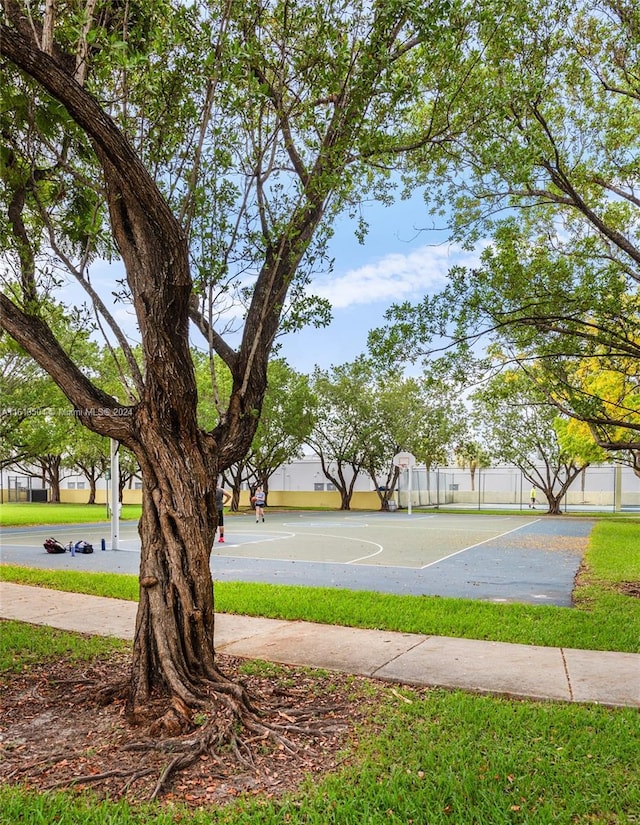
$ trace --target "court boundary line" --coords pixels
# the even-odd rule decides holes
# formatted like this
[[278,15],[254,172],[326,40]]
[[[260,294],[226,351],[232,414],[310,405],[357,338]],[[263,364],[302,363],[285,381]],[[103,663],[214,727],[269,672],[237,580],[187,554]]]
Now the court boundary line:
[[[246,533],[250,536],[256,535],[256,539],[251,538],[239,544],[233,544],[233,539],[230,543],[226,537],[223,543],[232,546],[241,547],[247,545],[253,545],[263,543],[271,543],[283,539],[290,539],[296,537],[296,533],[289,531],[282,531],[270,530],[271,536],[259,537],[259,533]],[[218,541],[214,541],[214,545],[218,545]]]
[[503,537],[531,525],[543,520],[539,517],[534,520],[513,529],[489,538],[482,541],[461,549],[442,558],[416,569],[422,570],[451,558],[487,543]]
[[[357,541],[361,543],[371,544],[379,549],[375,552],[355,559],[351,559],[347,561],[334,561],[330,562],[322,560],[290,559],[283,558],[265,559],[268,561],[277,561],[286,562],[290,561],[326,564],[338,564],[348,566],[356,563],[361,560],[372,558],[384,551],[384,546],[374,541],[348,536],[337,536],[332,534],[322,533],[310,533],[290,533],[284,538],[300,538],[303,536],[312,536],[324,538],[331,538],[343,541]],[[219,554],[215,554],[220,558],[245,558],[241,556],[226,556]],[[255,560],[264,560],[260,557],[246,557]],[[259,542],[248,541],[247,544],[258,544]],[[261,541],[276,541],[276,539],[264,539]]]

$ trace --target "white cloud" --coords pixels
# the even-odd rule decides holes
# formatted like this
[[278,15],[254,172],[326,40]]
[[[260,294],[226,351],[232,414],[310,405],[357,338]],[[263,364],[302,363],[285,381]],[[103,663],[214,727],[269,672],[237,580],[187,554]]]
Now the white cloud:
[[376,262],[364,265],[327,280],[315,281],[310,289],[313,293],[329,300],[334,308],[343,309],[351,305],[384,302],[388,303],[439,290],[444,286],[448,270],[455,264],[477,265],[479,252],[466,253],[453,245],[422,246],[407,254],[393,253],[385,256]]

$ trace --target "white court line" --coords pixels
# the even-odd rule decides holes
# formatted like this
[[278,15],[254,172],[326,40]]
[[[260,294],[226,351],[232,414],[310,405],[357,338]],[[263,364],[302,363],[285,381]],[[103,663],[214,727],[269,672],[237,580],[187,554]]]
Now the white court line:
[[422,570],[467,551],[496,539],[503,537],[540,521],[540,518],[537,518],[532,521],[505,532],[498,534],[487,539],[457,551],[421,567],[420,569]]
[[[303,533],[296,533],[286,534],[285,537],[292,538],[294,537],[298,539],[308,536],[313,536],[325,538],[334,538],[343,541],[357,541],[362,543],[371,544],[379,549],[375,552],[358,558],[343,562],[327,562],[315,559],[308,563],[319,564],[353,564],[359,561],[377,556],[384,551],[384,547],[379,543],[354,537],[333,535],[324,533],[311,533],[305,532]],[[269,559],[269,561],[289,561],[289,559],[282,559],[277,558],[273,559]],[[246,542],[250,544],[260,543],[258,542]],[[220,557],[225,557],[221,554],[216,554]],[[269,539],[269,541],[274,541],[277,539]],[[240,547],[244,545],[234,545]]]
[[366,515],[346,515],[341,518],[345,521],[358,520],[367,518],[374,519],[387,518],[390,520],[406,520],[415,521],[429,518],[436,518],[435,514],[413,515],[409,516],[408,514],[398,513],[391,514],[390,512],[377,511]]
[[[406,519],[404,519],[404,523],[400,524],[400,523],[395,524],[385,523],[384,527],[390,527],[393,529],[411,529],[411,525],[418,521],[427,520],[436,518],[436,515],[430,515],[410,517],[407,515]],[[362,522],[358,521],[359,517],[355,516],[351,517],[345,517],[343,521],[352,521],[357,522],[356,526],[370,526],[379,527],[379,524],[371,525],[367,522]],[[409,520],[411,524],[408,524]]]
[[[247,545],[251,545],[274,542],[284,538],[285,539],[295,538],[296,534],[292,532],[284,531],[279,532],[271,530],[269,537],[262,537],[237,543],[233,543],[233,540],[229,541],[225,534],[225,542],[221,543],[228,547],[234,547],[239,548]],[[216,539],[213,546],[217,546],[220,542]],[[220,556],[224,554],[216,554]]]
[[346,562],[332,562],[330,563],[349,564],[353,564],[359,561],[377,556],[384,551],[384,547],[376,542],[362,539],[357,537],[345,536],[341,536],[324,533],[310,533],[307,532],[295,534],[299,538],[305,536],[313,536],[325,538],[334,538],[343,541],[357,541],[361,543],[371,544],[379,549],[375,552]]

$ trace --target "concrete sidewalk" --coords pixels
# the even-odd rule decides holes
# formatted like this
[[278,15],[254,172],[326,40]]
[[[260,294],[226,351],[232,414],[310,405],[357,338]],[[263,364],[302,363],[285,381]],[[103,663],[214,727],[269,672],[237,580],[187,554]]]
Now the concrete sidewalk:
[[[640,707],[640,654],[554,648],[360,629],[223,614],[216,614],[215,646],[219,652],[239,657],[346,672],[411,685],[438,686],[482,693],[542,700],[594,703],[610,706]],[[92,634],[132,639],[137,605],[131,602],[0,582],[0,617]]]

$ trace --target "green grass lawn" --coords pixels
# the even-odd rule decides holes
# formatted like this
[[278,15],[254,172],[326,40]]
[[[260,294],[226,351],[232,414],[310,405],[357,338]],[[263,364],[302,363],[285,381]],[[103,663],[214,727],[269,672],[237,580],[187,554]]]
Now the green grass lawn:
[[[222,825],[376,825],[380,823],[427,825],[638,825],[640,808],[640,715],[635,709],[608,709],[597,706],[519,701],[438,690],[416,691],[402,688],[403,701],[390,686],[382,686],[376,717],[368,720],[344,754],[342,769],[327,777],[309,777],[301,791],[282,800],[241,798],[222,808],[192,812],[178,805],[133,806],[123,801],[98,801],[89,794],[39,793],[34,789],[0,786],[2,825],[54,822],[58,825],[153,825],[218,823]],[[493,604],[466,600],[400,596],[238,583],[215,584],[216,609],[222,611],[517,642],[640,652],[640,600],[619,590],[624,583],[640,581],[640,523],[601,520],[593,530],[573,608]],[[4,622],[0,652],[0,670],[24,669],[46,655],[90,658],[122,643]],[[137,577],[26,569],[0,565],[0,577],[9,580],[128,599],[137,599]]]
[[27,670],[31,664],[51,659],[66,658],[70,660],[84,660],[116,650],[124,650],[130,647],[130,643],[110,637],[93,636],[89,637],[61,631],[54,628],[32,625],[16,621],[3,621],[0,637],[0,674]]
[[[342,767],[329,776],[307,776],[299,792],[281,799],[245,797],[229,799],[229,806],[191,811],[177,802],[133,805],[125,801],[97,800],[89,791],[78,795],[0,784],[0,807],[2,825],[171,825],[282,825],[376,825],[389,822],[395,825],[508,825],[519,823],[530,825],[637,825],[640,808],[640,715],[634,709],[607,709],[600,706],[518,701],[436,689],[419,691],[382,684],[371,688],[361,682],[353,687],[353,702],[365,691],[376,691],[376,710],[359,728],[342,755]],[[27,669],[33,660],[62,655],[89,659],[119,643],[101,640],[97,649],[94,639],[41,627],[26,627],[14,622],[3,624],[3,655],[0,661],[0,685],[5,670]],[[273,679],[277,677],[279,666],[271,666]]]
[[640,583],[640,523],[617,523],[599,524],[593,532],[590,544],[589,565],[591,575],[605,582],[615,583],[635,581]]
[[[109,521],[110,517],[104,504],[89,505],[85,504],[57,503],[3,503],[0,507],[0,526],[20,526],[94,523],[99,522]],[[120,518],[126,520],[140,519],[141,507],[137,505],[123,505]]]

